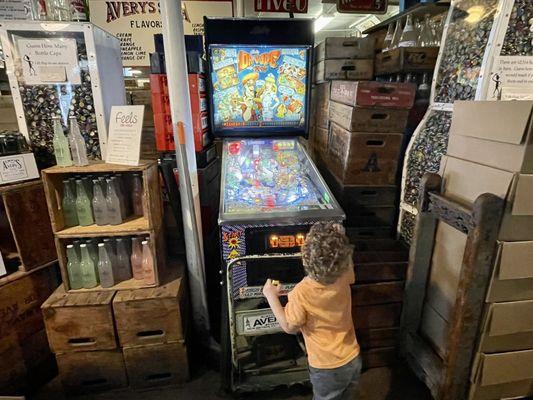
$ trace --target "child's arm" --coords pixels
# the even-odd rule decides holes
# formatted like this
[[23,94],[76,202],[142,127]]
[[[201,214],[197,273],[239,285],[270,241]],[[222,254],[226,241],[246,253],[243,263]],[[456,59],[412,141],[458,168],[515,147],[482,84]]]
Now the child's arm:
[[275,316],[281,327],[286,333],[291,334],[297,334],[300,330],[298,326],[292,325],[289,323],[287,321],[284,308],[279,301],[279,297],[281,293],[281,285],[273,285],[271,279],[268,279],[263,288],[263,292]]

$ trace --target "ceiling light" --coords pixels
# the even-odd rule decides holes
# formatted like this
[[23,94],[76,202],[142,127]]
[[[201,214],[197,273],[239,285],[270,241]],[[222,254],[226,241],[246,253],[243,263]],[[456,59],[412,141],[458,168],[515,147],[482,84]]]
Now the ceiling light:
[[334,17],[321,15],[315,20],[314,25],[314,32],[316,33],[320,31],[324,28],[332,21]]
[[485,8],[482,6],[471,6],[467,11],[468,15],[465,19],[466,22],[473,24],[478,23],[483,17],[485,12]]

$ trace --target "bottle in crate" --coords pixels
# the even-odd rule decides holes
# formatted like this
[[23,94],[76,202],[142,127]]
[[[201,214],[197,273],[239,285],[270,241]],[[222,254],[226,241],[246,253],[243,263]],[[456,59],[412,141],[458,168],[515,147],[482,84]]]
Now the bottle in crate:
[[115,272],[117,282],[128,280],[132,278],[131,266],[130,257],[128,249],[128,245],[124,238],[116,238],[116,246],[117,250],[116,255],[116,263],[113,267]]
[[76,181],[76,206],[79,225],[84,226],[88,226],[94,224],[92,208],[90,199],[83,181],[81,179]]
[[109,223],[106,200],[100,180],[96,179],[93,182],[93,193],[92,204],[94,216],[95,223],[98,225],[108,225]]
[[68,180],[63,180],[63,192],[62,205],[64,224],[65,228],[76,226],[79,224],[78,220],[76,204],[76,196],[74,192],[72,181]]
[[142,263],[143,277],[144,281],[148,284],[154,284],[155,282],[154,260],[148,240],[144,240],[146,241],[142,241]]
[[98,262],[98,271],[100,279],[100,283],[103,288],[107,288],[111,287],[115,285],[115,281],[113,271],[113,266],[104,243],[99,243],[98,246],[99,253],[98,254],[99,259]]
[[81,257],[80,268],[82,273],[83,285],[84,288],[92,288],[98,285],[98,281],[96,275],[96,269],[93,259],[90,254],[86,244],[81,244],[80,247],[81,253]]
[[53,145],[54,153],[57,165],[63,167],[71,166],[73,164],[70,152],[68,140],[65,135],[63,129],[60,118],[59,116],[52,116],[54,133],[53,138]]
[[142,178],[140,174],[134,174],[132,184],[132,198],[133,212],[135,216],[143,216],[143,193]]
[[142,241],[140,237],[134,237],[132,240],[131,269],[132,267],[133,278],[137,280],[142,280],[144,277],[143,264]]
[[108,221],[110,225],[117,225],[122,223],[120,200],[116,191],[116,188],[112,179],[106,179],[107,186],[106,195],[106,200]]
[[70,287],[73,289],[79,289],[83,287],[83,280],[81,271],[80,266],[80,261],[78,257],[77,251],[73,245],[67,245],[66,249],[67,255],[67,268],[69,279]]
[[70,146],[73,161],[74,165],[79,166],[85,166],[89,164],[88,162],[87,151],[85,141],[81,134],[79,126],[75,116],[71,116],[69,119],[70,125],[70,130],[68,138]]

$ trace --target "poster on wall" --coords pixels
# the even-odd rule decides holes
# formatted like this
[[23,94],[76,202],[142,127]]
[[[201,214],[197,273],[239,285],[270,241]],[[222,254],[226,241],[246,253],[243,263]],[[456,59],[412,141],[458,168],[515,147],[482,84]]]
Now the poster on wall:
[[[118,1],[92,0],[89,3],[91,22],[117,37],[121,43],[123,65],[127,67],[141,67],[150,65],[149,54],[155,51],[153,35],[162,32],[162,22],[160,16],[160,6],[158,1],[130,1],[126,2]],[[231,0],[192,0],[182,2],[182,11],[184,19],[184,30],[186,35],[203,35],[203,16],[229,17],[233,16],[233,4]]]

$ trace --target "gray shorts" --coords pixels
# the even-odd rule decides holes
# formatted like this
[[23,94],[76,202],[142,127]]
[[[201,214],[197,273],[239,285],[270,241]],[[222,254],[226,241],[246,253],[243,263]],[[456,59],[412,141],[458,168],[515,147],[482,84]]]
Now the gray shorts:
[[359,356],[345,365],[334,369],[320,369],[309,367],[310,374],[310,378],[313,388],[313,400],[351,400],[356,399],[357,395],[359,380],[361,374],[362,364],[361,356]]

